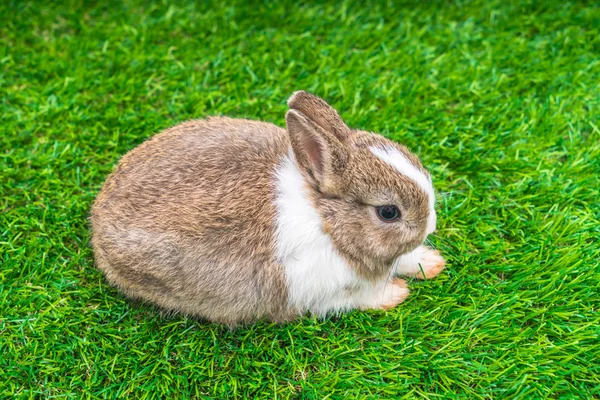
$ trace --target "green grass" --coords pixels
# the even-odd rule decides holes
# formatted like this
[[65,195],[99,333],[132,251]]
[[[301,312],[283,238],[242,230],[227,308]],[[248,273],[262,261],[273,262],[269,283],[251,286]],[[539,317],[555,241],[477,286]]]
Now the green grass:
[[[64,2],[49,3],[9,0],[0,2],[0,381],[1,398],[327,398],[570,398],[600,398],[600,7],[593,2],[487,2],[392,3],[352,1],[305,5],[290,1],[248,5],[241,1],[170,5],[136,0],[110,5]],[[432,171],[438,192],[439,231],[432,240],[448,259],[450,269],[433,281],[409,283],[413,294],[406,303],[389,312],[356,312],[322,321],[308,317],[282,327],[265,322],[236,330],[179,317],[164,317],[151,307],[129,302],[107,284],[94,266],[87,216],[95,195],[120,156],[154,133],[186,119],[222,114],[284,123],[285,99],[296,89],[311,90],[329,100],[352,126],[381,132],[413,148]]]

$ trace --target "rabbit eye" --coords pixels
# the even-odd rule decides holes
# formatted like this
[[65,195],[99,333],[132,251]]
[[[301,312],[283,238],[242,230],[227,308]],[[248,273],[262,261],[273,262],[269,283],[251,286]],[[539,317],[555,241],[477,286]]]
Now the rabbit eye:
[[394,222],[400,219],[400,212],[397,206],[391,205],[382,206],[376,207],[378,217],[385,222]]

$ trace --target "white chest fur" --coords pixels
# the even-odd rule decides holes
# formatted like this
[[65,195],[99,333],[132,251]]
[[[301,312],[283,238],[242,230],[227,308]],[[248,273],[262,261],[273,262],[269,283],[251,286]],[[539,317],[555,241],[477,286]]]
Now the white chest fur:
[[278,259],[284,267],[289,293],[289,306],[300,312],[310,311],[318,315],[324,315],[331,312],[348,310],[356,306],[347,288],[361,286],[361,281],[348,264],[336,251],[329,236],[322,231],[321,218],[308,197],[306,184],[292,155],[283,159],[276,172],[277,195],[276,199],[277,219],[276,247]]

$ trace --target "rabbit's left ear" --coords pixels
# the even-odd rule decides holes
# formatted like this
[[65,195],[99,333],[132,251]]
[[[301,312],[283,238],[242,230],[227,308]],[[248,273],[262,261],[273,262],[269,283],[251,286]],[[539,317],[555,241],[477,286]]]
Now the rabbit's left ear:
[[351,133],[351,129],[345,123],[334,108],[322,99],[310,93],[303,91],[297,91],[288,99],[288,105],[291,110],[296,110],[300,112],[325,131],[332,134],[343,143]]

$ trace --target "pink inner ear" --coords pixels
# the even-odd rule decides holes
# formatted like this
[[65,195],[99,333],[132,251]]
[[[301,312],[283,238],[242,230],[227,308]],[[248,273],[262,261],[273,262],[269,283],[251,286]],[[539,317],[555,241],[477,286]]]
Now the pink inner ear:
[[323,149],[321,144],[318,140],[310,135],[306,135],[305,140],[304,147],[309,159],[311,164],[315,170],[319,175],[323,173]]

